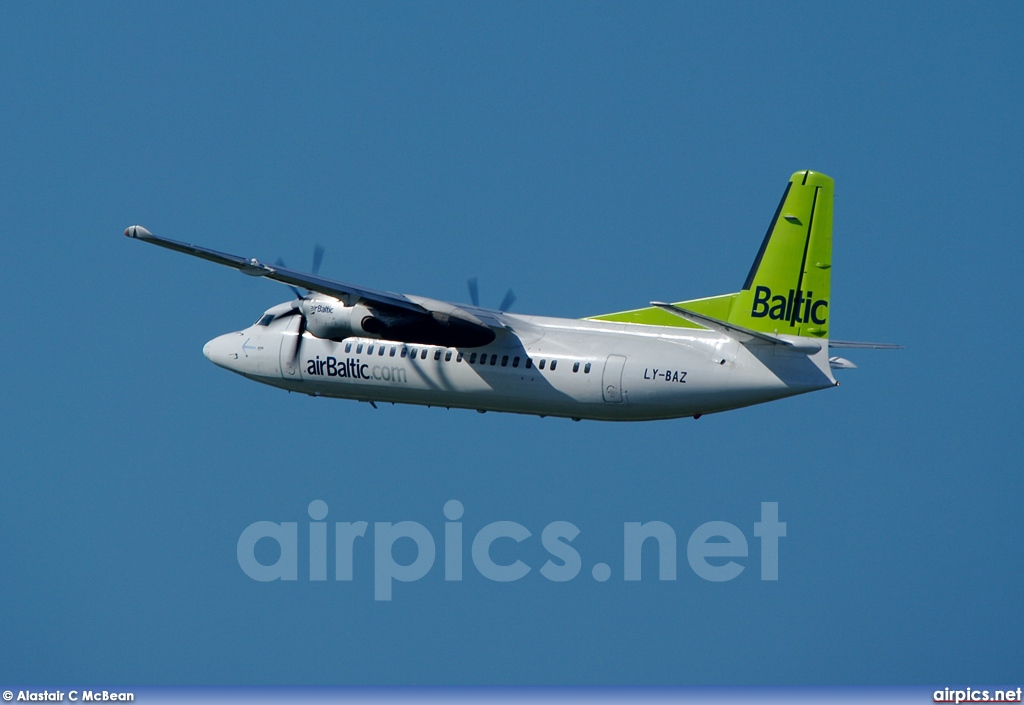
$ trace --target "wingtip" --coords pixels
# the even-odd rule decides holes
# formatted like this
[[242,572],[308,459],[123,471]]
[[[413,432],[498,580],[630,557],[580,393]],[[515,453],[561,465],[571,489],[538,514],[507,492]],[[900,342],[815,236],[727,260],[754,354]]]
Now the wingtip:
[[145,239],[148,237],[152,237],[152,233],[142,226],[139,225],[128,226],[124,232],[125,237],[134,238]]

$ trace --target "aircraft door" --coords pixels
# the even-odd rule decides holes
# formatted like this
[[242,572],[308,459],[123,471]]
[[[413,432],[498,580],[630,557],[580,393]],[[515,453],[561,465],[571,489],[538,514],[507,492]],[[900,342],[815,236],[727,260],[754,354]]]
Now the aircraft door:
[[609,355],[604,368],[602,383],[602,392],[604,401],[610,403],[621,403],[623,400],[622,379],[624,366],[626,359],[624,356],[616,355]]

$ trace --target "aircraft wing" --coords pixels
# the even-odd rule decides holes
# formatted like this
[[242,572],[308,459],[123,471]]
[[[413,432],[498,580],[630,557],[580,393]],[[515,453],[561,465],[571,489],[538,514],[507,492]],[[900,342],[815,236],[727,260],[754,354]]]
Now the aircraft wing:
[[263,263],[254,258],[249,259],[199,246],[156,236],[142,226],[134,225],[124,230],[126,236],[237,269],[247,275],[266,278],[286,284],[301,287],[337,298],[356,297],[366,302],[428,315],[431,311],[401,294],[380,291],[333,280],[275,265],[271,266]]

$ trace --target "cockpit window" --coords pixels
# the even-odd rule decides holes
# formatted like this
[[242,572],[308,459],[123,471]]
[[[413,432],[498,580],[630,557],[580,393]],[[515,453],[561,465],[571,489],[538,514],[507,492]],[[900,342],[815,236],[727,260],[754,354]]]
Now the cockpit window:
[[275,316],[272,314],[266,314],[260,318],[256,325],[263,326],[268,326],[274,320]]

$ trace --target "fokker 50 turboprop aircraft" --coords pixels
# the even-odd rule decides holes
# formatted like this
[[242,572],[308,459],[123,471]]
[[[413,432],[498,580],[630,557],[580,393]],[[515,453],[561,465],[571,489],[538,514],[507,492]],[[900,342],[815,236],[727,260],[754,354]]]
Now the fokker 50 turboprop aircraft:
[[891,348],[895,345],[830,341],[828,336],[830,289],[833,179],[815,171],[800,171],[791,178],[740,292],[676,303],[651,302],[650,307],[576,320],[525,315],[370,289],[155,236],[141,226],[129,226],[124,235],[290,285],[298,297],[267,310],[253,326],[208,341],[202,352],[215,364],[256,381],[295,392],[364,401],[402,403],[602,420],[645,420],[690,417],[752,405],[838,385],[831,369],[856,367],[847,360],[829,355],[831,347]]

